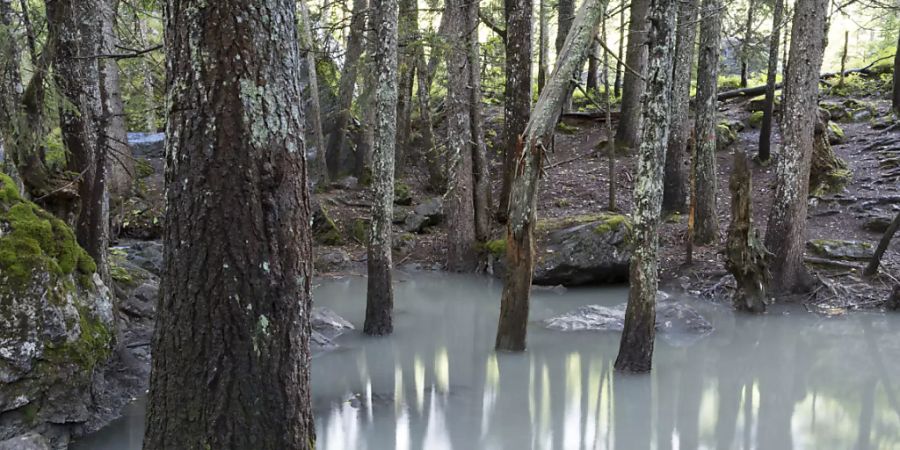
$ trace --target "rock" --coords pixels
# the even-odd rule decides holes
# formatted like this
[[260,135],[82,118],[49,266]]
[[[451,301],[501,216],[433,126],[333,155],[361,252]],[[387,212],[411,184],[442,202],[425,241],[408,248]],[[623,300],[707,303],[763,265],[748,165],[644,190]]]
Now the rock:
[[820,239],[815,239],[807,242],[807,248],[811,251],[819,256],[827,258],[843,260],[868,260],[874,255],[874,247],[869,242]]
[[841,102],[833,101],[823,101],[819,103],[819,108],[828,112],[828,117],[831,120],[841,122],[839,121],[844,121],[850,117],[849,111]]
[[352,176],[348,176],[339,179],[331,183],[332,188],[343,190],[351,190],[355,189],[359,186],[359,182],[357,178]]
[[416,245],[415,236],[411,233],[405,232],[394,236],[392,242],[392,247],[393,251],[400,255],[404,256],[407,255],[413,251]]
[[343,238],[340,231],[334,221],[329,215],[328,210],[320,201],[314,200],[311,205],[312,215],[312,224],[311,229],[316,242],[325,245],[335,246],[343,244]]
[[893,114],[888,114],[879,117],[873,120],[870,127],[874,130],[883,130],[891,127],[897,123],[897,121]]
[[159,283],[158,279],[154,277],[143,282],[134,289],[130,291],[121,303],[120,301],[119,310],[124,313],[134,317],[150,319],[155,318],[155,309],[159,294]]
[[871,111],[867,109],[861,109],[854,111],[851,115],[851,120],[854,122],[862,122],[870,119],[874,116]]
[[421,233],[428,227],[439,225],[444,220],[443,205],[440,197],[434,197],[418,205],[414,209],[406,218],[403,225],[403,229],[408,232]]
[[717,151],[722,151],[730,147],[737,139],[737,133],[726,123],[719,123],[716,127],[716,143]]
[[892,217],[886,216],[871,216],[866,220],[862,226],[864,230],[873,232],[878,233],[884,233],[887,229],[892,221]]
[[126,253],[126,260],[132,264],[149,272],[156,276],[161,276],[163,269],[163,246],[161,242],[157,241],[132,241],[116,247]]
[[558,223],[539,223],[540,228],[547,227],[551,229],[540,238],[535,265],[533,283],[539,285],[556,285],[571,286],[622,282],[627,281],[631,252],[630,246],[627,242],[631,231],[631,224],[627,217],[620,215],[601,215],[575,218],[576,221],[587,221],[570,227],[565,220]]
[[[765,94],[761,94],[761,95],[754,97],[748,101],[746,107],[749,111],[756,112],[756,111],[761,112],[763,111],[765,104]],[[776,90],[776,94],[774,100],[774,112],[781,112],[781,96]]]
[[844,142],[845,136],[843,129],[838,125],[832,121],[828,121],[827,133],[829,144],[835,145],[840,144]]
[[351,262],[350,255],[344,250],[339,248],[317,247],[316,252],[315,267],[316,271],[321,273],[336,272],[346,269]]
[[310,343],[311,349],[314,354],[335,350],[340,347],[333,340],[347,331],[355,329],[353,325],[329,309],[315,306],[311,312],[311,322],[312,330]]
[[760,111],[755,111],[751,113],[748,120],[748,124],[750,127],[755,129],[760,127],[762,123],[764,115],[763,110],[758,110]]
[[50,444],[48,440],[38,433],[31,432],[0,442],[0,450],[51,450]]
[[165,158],[165,133],[155,133],[129,132],[127,135],[128,143],[131,149],[132,155],[136,158],[144,159],[155,158]]
[[394,193],[394,204],[399,205],[408,206],[412,204],[412,196],[410,187],[406,184],[398,181],[399,182],[395,182]]

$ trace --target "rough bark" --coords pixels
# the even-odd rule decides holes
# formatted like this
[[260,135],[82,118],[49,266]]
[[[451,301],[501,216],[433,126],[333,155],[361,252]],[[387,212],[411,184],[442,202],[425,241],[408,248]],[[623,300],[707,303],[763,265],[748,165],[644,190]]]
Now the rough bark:
[[717,105],[716,97],[717,85],[717,75],[721,22],[720,11],[721,4],[719,0],[704,0],[701,13],[701,24],[696,98],[695,102],[696,112],[695,134],[696,138],[696,148],[693,160],[695,181],[694,194],[696,198],[694,243],[702,245],[715,242],[719,232],[717,213],[717,190],[716,147]]
[[363,34],[366,29],[366,13],[368,6],[368,0],[354,0],[346,47],[346,52],[338,89],[338,104],[331,120],[334,126],[329,136],[326,153],[327,157],[328,174],[331,179],[339,176],[341,154],[346,144],[346,139],[351,118],[351,110],[359,68],[362,63],[363,43]]
[[[898,213],[893,220],[881,238],[874,254],[864,271],[864,275],[869,276],[876,275],[882,257],[895,233],[900,229],[900,213]],[[898,293],[898,290],[895,286],[893,297],[897,297]],[[896,300],[900,301],[900,297]]]
[[413,86],[416,75],[416,50],[419,45],[418,24],[418,5],[416,0],[401,0],[399,5],[398,44],[399,48],[398,67],[397,132],[396,160],[400,162],[395,168],[400,171],[406,166],[402,163],[407,160],[407,154],[411,129],[412,100]]
[[315,447],[315,432],[310,404],[309,350],[312,267],[309,196],[306,167],[295,2],[291,0],[168,0],[166,10],[166,37],[168,82],[167,197],[164,269],[154,337],[145,449],[310,449]]
[[621,93],[623,71],[624,67],[623,66],[624,48],[626,40],[625,23],[626,25],[625,14],[626,8],[624,8],[624,0],[623,1],[623,6],[620,10],[619,16],[620,20],[619,27],[619,36],[620,36],[618,44],[616,69],[614,85],[614,96],[619,97]]
[[[504,106],[504,155],[503,178],[499,207],[497,216],[502,224],[506,221],[509,207],[509,198],[516,161],[516,152],[520,138],[529,120],[532,100],[531,73],[532,41],[531,32],[532,0],[505,0],[505,9],[507,35],[506,46],[506,64],[505,68],[506,82]],[[540,5],[543,9],[543,0]]]
[[[894,66],[892,82],[892,108],[895,113],[900,114],[900,51],[896,51],[894,57]],[[900,32],[898,32],[898,41],[897,48],[900,49]]]
[[649,21],[651,25],[648,31],[649,57],[647,72],[647,89],[642,110],[643,126],[635,179],[633,221],[634,225],[633,241],[635,245],[630,268],[630,286],[624,326],[618,355],[615,364],[616,370],[630,372],[646,372],[651,369],[655,330],[655,309],[658,281],[658,228],[661,210],[665,153],[668,140],[670,99],[669,86],[672,75],[676,8],[674,0],[651,0],[649,7]]
[[690,125],[690,88],[692,79],[694,48],[696,39],[698,0],[688,0],[677,4],[677,30],[672,86],[670,134],[666,154],[663,202],[662,208],[664,213],[687,212],[687,190],[688,166],[690,159],[687,146],[688,138],[691,132]]
[[420,47],[416,58],[418,78],[417,89],[417,96],[419,115],[420,129],[422,136],[422,145],[428,178],[427,186],[432,192],[443,193],[447,185],[446,177],[445,156],[440,147],[435,144],[434,131],[431,114],[430,97],[427,79],[427,67],[424,52]]
[[19,53],[16,43],[15,36],[12,31],[13,23],[13,13],[11,0],[0,0],[0,125],[0,167],[0,171],[9,175],[22,187],[14,159],[13,153],[17,144],[21,111],[21,95],[22,87],[19,69]]
[[[574,10],[574,0],[557,0],[557,32],[555,42],[555,48],[558,62],[561,49],[565,42],[566,37],[572,25]],[[571,110],[571,95],[575,87],[574,83],[568,91],[563,110],[567,111]],[[580,79],[581,75],[580,69],[573,79]],[[593,40],[591,44],[593,45]]]
[[549,77],[549,22],[549,10],[548,0],[539,0],[539,23],[538,76],[538,92],[541,93]]
[[[130,192],[134,177],[134,163],[127,141],[124,104],[122,98],[120,86],[120,72],[116,60],[112,58],[101,59],[100,66],[101,87],[104,91],[105,103],[103,107],[106,113],[105,128],[102,132],[106,135],[108,156],[107,160],[108,186],[110,194],[114,199],[119,199]],[[102,54],[113,54],[121,52],[116,46],[118,42],[118,38],[115,32],[115,25],[118,9],[119,0],[102,0],[100,5],[102,13]]]
[[743,150],[736,150],[734,157],[734,167],[729,183],[731,195],[731,220],[728,231],[726,250],[726,267],[737,282],[737,290],[733,295],[733,304],[736,309],[756,313],[766,312],[765,300],[768,281],[768,270],[766,264],[767,252],[760,241],[752,224],[752,178],[748,160]]
[[[142,66],[144,74],[143,81],[145,100],[145,119],[147,132],[154,132],[158,130],[155,98],[155,90],[153,86],[152,66],[145,57],[142,61]],[[142,44],[142,48],[146,48],[146,25],[144,20],[140,17],[135,7],[134,19],[136,22],[136,28],[138,41]]]
[[555,70],[542,90],[519,144],[510,199],[509,218],[507,222],[506,253],[507,272],[501,299],[501,310],[495,344],[496,350],[511,351],[521,351],[525,350],[531,280],[533,274],[534,240],[533,233],[537,215],[537,197],[544,153],[552,148],[553,133],[563,108],[566,94],[572,78],[582,67],[595,30],[602,16],[603,4],[602,0],[586,0],[579,9],[559,57]]
[[372,7],[377,18],[374,35],[377,40],[373,71],[376,79],[374,93],[375,124],[372,163],[372,187],[373,195],[372,216],[367,255],[368,275],[367,304],[364,332],[370,335],[383,335],[392,333],[393,288],[391,275],[392,263],[392,242],[391,229],[393,214],[394,184],[394,149],[396,142],[398,84],[397,80],[398,62],[398,4],[397,0],[372,0]]
[[748,0],[747,16],[744,29],[744,36],[741,44],[740,61],[741,65],[740,76],[740,87],[744,88],[747,87],[749,64],[750,50],[753,28],[753,15],[755,7],[754,0]]
[[771,139],[774,110],[779,47],[782,22],[783,18],[784,0],[775,0],[773,8],[773,30],[770,37],[765,97],[763,109],[763,117],[760,134],[758,157],[760,161],[765,162],[769,160],[771,156]]
[[474,184],[473,188],[475,224],[475,233],[477,242],[484,242],[489,239],[491,218],[491,190],[490,169],[487,154],[487,148],[483,126],[480,53],[478,40],[479,12],[478,2],[470,1],[467,5],[467,28],[469,32],[466,39],[469,74],[469,105]]
[[636,74],[645,75],[647,62],[647,36],[648,22],[647,17],[650,0],[632,0],[630,10],[630,22],[628,28],[628,34],[625,64],[633,69],[637,74],[629,70],[624,71],[620,119],[617,127],[616,140],[619,146],[629,149],[636,149],[640,146],[641,126],[641,100],[644,89],[644,81]]
[[307,148],[307,157],[312,157],[312,163],[308,174],[312,185],[325,185],[328,181],[328,175],[325,142],[322,125],[322,118],[318,79],[316,68],[315,46],[306,2],[298,2],[299,23],[298,27],[299,47],[301,52],[300,67],[301,87],[303,91],[305,122],[305,133]]
[[594,40],[589,50],[588,65],[588,70],[585,87],[587,91],[592,93],[598,91],[599,84],[598,80],[599,74],[600,48],[598,41]]
[[[609,61],[609,52],[603,51],[603,67],[606,74],[603,78],[606,111],[605,118],[606,135],[608,140],[607,146],[608,168],[608,195],[607,210],[612,211],[617,211],[616,192],[616,183],[617,179],[616,166],[615,138],[612,123],[612,99],[608,73],[611,69]],[[601,39],[603,43],[607,42],[607,33],[606,20],[604,19],[601,33]],[[608,9],[604,7],[604,17]]]
[[826,35],[827,0],[798,0],[795,7],[790,46],[790,58],[784,92],[783,109],[783,149],[777,163],[775,191],[768,220],[765,244],[774,254],[770,264],[773,277],[772,289],[775,293],[808,289],[808,275],[803,265],[804,240],[806,228],[808,185],[817,111],[818,75],[821,67]]

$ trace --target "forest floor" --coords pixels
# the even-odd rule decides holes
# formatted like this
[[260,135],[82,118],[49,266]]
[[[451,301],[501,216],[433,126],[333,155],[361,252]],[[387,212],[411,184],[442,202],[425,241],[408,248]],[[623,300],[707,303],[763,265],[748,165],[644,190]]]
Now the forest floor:
[[[877,245],[882,233],[865,229],[876,216],[889,221],[900,207],[900,175],[895,167],[883,163],[885,157],[897,157],[900,147],[900,128],[877,126],[878,117],[889,116],[889,103],[876,99],[865,99],[875,110],[865,120],[840,123],[845,135],[844,143],[834,146],[835,153],[847,162],[853,179],[840,192],[810,199],[807,239],[854,241]],[[557,131],[555,150],[549,157],[541,184],[538,214],[541,219],[597,214],[607,210],[609,191],[609,163],[605,150],[606,126],[603,120],[565,119]],[[746,125],[732,145],[718,152],[718,214],[721,238],[714,245],[694,247],[692,264],[685,265],[687,222],[682,215],[663,218],[660,234],[660,276],[665,289],[684,291],[725,302],[734,282],[724,269],[724,240],[730,216],[730,198],[728,180],[732,170],[734,150],[741,148],[749,155],[756,154],[759,130]],[[839,313],[847,309],[882,306],[900,275],[900,239],[894,239],[884,257],[879,275],[869,280],[861,276],[865,260],[837,260],[808,266],[818,283],[813,293],[800,299],[827,313]],[[394,258],[397,268],[412,270],[441,270],[446,254],[445,229],[435,226],[420,234],[404,233],[400,224],[394,230],[407,248]],[[359,219],[368,217],[367,192],[346,179],[332,184],[333,189],[317,196],[328,205],[328,213],[343,230],[350,230]],[[753,163],[753,222],[762,238],[771,200],[775,161],[766,165]],[[485,126],[488,136],[494,199],[499,198],[502,161],[499,153],[502,128],[502,110],[487,107]],[[615,176],[617,211],[628,214],[632,208],[633,155],[618,155]],[[402,165],[398,180],[411,188],[413,206],[397,206],[396,217],[401,219],[415,206],[434,196],[423,191],[425,176],[412,167],[419,166],[414,163]],[[364,237],[357,233],[338,248],[351,263],[333,265],[335,271],[364,271]],[[745,98],[720,103],[720,119],[747,123],[750,115]],[[493,238],[503,238],[504,226],[494,224]],[[781,136],[776,132],[772,139],[776,159]],[[320,255],[335,252],[319,245]]]

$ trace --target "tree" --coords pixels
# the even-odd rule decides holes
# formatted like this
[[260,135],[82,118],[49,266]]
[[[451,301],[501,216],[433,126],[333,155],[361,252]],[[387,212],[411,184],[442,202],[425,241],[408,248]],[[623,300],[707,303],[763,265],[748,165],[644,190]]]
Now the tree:
[[618,44],[616,63],[616,70],[614,84],[614,96],[619,97],[621,92],[623,71],[623,66],[624,44],[626,40],[625,23],[625,0],[622,0],[622,4],[620,8],[619,17],[619,30],[620,36]]
[[394,151],[396,140],[398,85],[397,79],[398,61],[397,49],[398,31],[398,0],[371,0],[375,19],[374,35],[377,39],[374,66],[375,85],[374,96],[375,124],[372,157],[373,192],[372,219],[369,236],[367,265],[368,269],[367,303],[364,333],[371,335],[383,335],[392,333],[393,288],[391,275],[392,263],[392,241],[391,230],[393,215],[394,183]]
[[368,8],[368,0],[353,0],[353,9],[350,23],[343,68],[341,74],[338,90],[338,104],[331,120],[335,125],[330,134],[326,154],[329,178],[333,178],[339,175],[341,153],[344,147],[348,128],[351,118],[351,109],[363,50],[363,34],[366,29],[366,12]]
[[[555,42],[555,46],[558,63],[560,53],[572,24],[574,11],[574,0],[557,0],[557,32]],[[570,110],[572,101],[571,97],[574,87],[574,83],[567,93],[567,97],[565,101],[564,111]],[[581,73],[579,72],[574,79],[580,79]]]
[[798,0],[795,5],[790,48],[790,58],[784,90],[782,137],[783,143],[781,155],[777,162],[774,195],[768,221],[765,245],[775,255],[771,258],[772,288],[777,293],[804,290],[808,287],[808,275],[803,265],[804,239],[806,227],[808,187],[817,109],[818,83],[825,44],[827,23],[827,0]]
[[19,70],[19,54],[15,37],[12,32],[13,22],[13,13],[11,0],[0,0],[0,125],[0,167],[0,171],[11,176],[17,183],[21,183],[14,159],[14,148],[21,115],[21,99],[20,93],[22,89],[21,78]]
[[693,60],[696,37],[698,0],[688,0],[677,4],[677,30],[672,87],[670,131],[664,173],[664,189],[662,209],[664,213],[686,212],[687,186],[686,165],[690,159],[687,146],[690,133],[690,87],[692,78]]
[[467,5],[467,32],[466,40],[469,75],[469,106],[474,185],[473,190],[475,233],[477,242],[484,242],[489,238],[491,218],[491,190],[490,169],[487,154],[487,148],[483,126],[482,96],[481,89],[481,69],[479,45],[478,39],[479,11],[478,2],[469,1]]
[[[130,193],[134,177],[134,162],[128,145],[125,121],[125,110],[120,87],[120,73],[117,61],[113,58],[101,58],[99,75],[103,91],[105,92],[103,109],[107,112],[104,122],[106,126],[102,133],[106,136],[107,156],[106,160],[109,189],[110,194],[117,202]],[[100,4],[102,19],[102,53],[107,55],[119,53],[118,44],[118,38],[115,32],[115,26],[118,13],[119,0],[102,0]]]
[[[873,256],[864,271],[864,275],[868,276],[872,276],[877,273],[880,262],[881,259],[895,233],[900,229],[900,213],[898,213],[885,231],[879,243]],[[897,289],[895,286],[895,294]]]
[[747,9],[747,15],[744,30],[744,37],[741,44],[740,61],[740,88],[746,88],[747,86],[750,54],[751,50],[751,44],[753,28],[753,14],[756,7],[754,0],[748,0]]
[[767,72],[765,99],[763,109],[763,118],[761,126],[758,156],[759,161],[764,162],[768,161],[771,156],[771,138],[775,100],[775,91],[777,72],[780,37],[780,33],[782,25],[784,5],[784,0],[775,0],[773,10],[773,29],[770,37]]
[[506,44],[506,83],[504,107],[504,133],[505,139],[503,180],[498,215],[502,222],[506,221],[509,205],[509,196],[514,174],[514,168],[516,164],[516,153],[520,137],[529,120],[532,100],[531,60],[532,56],[532,39],[531,34],[532,0],[505,0],[505,10],[507,35]]
[[697,92],[695,100],[696,114],[695,132],[696,147],[693,165],[695,207],[694,222],[695,226],[694,243],[707,244],[714,242],[718,236],[717,201],[716,137],[717,115],[717,73],[721,24],[720,9],[721,4],[719,0],[703,0],[697,82]]
[[539,44],[538,55],[539,59],[538,64],[538,92],[540,93],[543,89],[549,76],[549,19],[548,4],[549,0],[539,0]]
[[644,97],[642,113],[644,126],[638,156],[635,181],[633,218],[634,224],[633,242],[635,246],[630,267],[630,286],[624,326],[615,367],[618,371],[635,372],[646,372],[651,369],[655,330],[655,308],[658,280],[658,227],[661,213],[663,172],[666,148],[668,140],[670,100],[669,91],[673,65],[673,52],[675,41],[675,2],[671,0],[650,0],[649,11],[649,57],[647,75],[647,91]]
[[495,344],[496,350],[521,351],[525,350],[531,281],[533,273],[534,245],[533,235],[537,214],[537,197],[544,154],[552,149],[553,133],[560,116],[572,79],[583,67],[589,46],[602,15],[604,2],[600,0],[586,0],[578,10],[554,71],[541,93],[517,148],[515,176],[512,184],[506,242],[506,259],[507,269],[501,301],[501,310]]
[[416,59],[420,36],[418,30],[418,5],[416,0],[401,0],[399,4],[398,29],[398,44],[399,48],[398,65],[397,137],[396,157],[401,163],[397,168],[404,167],[402,163],[406,158],[409,137],[411,132],[412,100],[413,86],[416,75]]
[[627,47],[624,64],[634,70],[625,70],[623,81],[621,111],[616,133],[616,142],[621,146],[631,149],[636,149],[640,146],[641,122],[641,100],[644,89],[643,77],[647,61],[647,32],[648,24],[647,15],[650,0],[632,0],[630,10],[630,23],[628,29]]
[[748,160],[743,150],[736,150],[734,157],[734,168],[728,185],[732,196],[731,207],[732,212],[726,247],[726,267],[736,280],[738,288],[733,295],[733,303],[736,309],[758,313],[765,312],[766,289],[768,285],[768,269],[766,265],[767,252],[758,238],[756,231],[752,226],[752,178]]
[[[892,108],[895,113],[900,114],[900,51],[896,51],[894,57],[892,85]],[[897,48],[900,49],[900,33],[898,33],[898,41]]]
[[316,70],[315,48],[307,6],[306,2],[300,1],[298,5],[299,23],[298,27],[299,43],[301,54],[301,79],[305,102],[304,109],[306,120],[305,127],[308,149],[315,155],[309,175],[313,183],[324,186],[328,181],[328,175],[325,142],[322,126],[321,107],[319,96],[318,76]]
[[168,78],[167,150],[167,203],[164,242],[166,255],[154,337],[145,449],[311,449],[316,445],[310,394],[310,290],[313,277],[309,196],[303,127],[302,93],[295,2],[291,0],[168,0],[165,10]]

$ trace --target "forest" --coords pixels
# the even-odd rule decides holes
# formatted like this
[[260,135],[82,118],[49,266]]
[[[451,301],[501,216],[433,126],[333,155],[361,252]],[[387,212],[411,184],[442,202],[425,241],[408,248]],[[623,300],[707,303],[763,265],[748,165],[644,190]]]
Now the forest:
[[489,449],[900,449],[900,237],[900,3],[869,0],[0,0],[0,450]]

